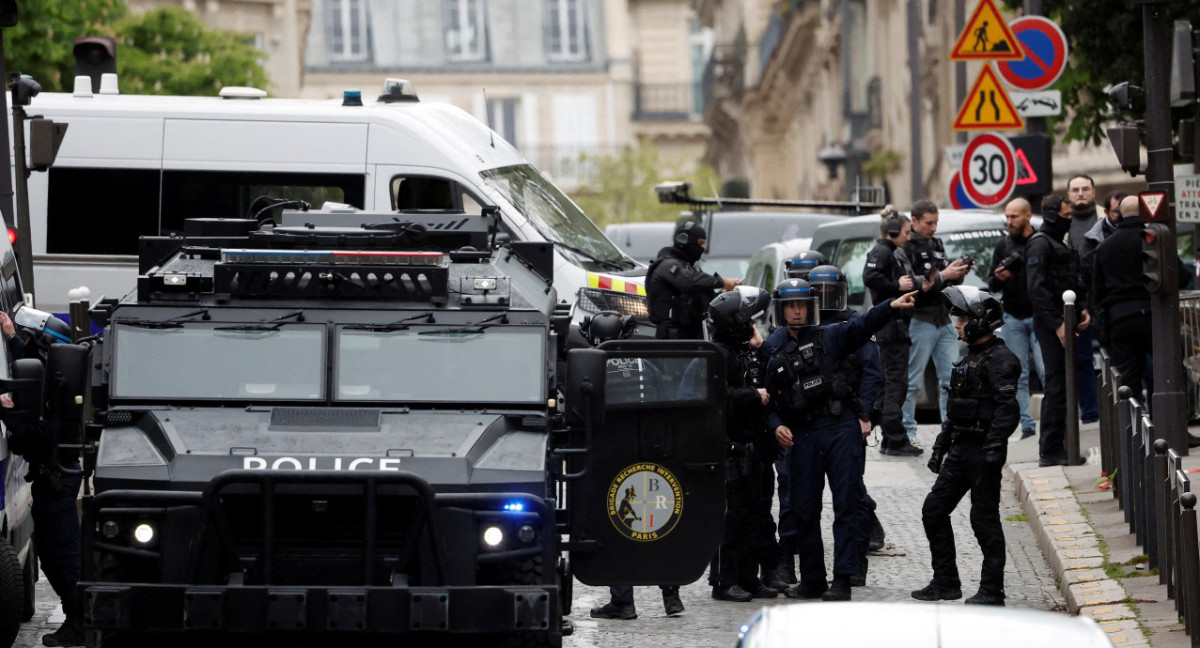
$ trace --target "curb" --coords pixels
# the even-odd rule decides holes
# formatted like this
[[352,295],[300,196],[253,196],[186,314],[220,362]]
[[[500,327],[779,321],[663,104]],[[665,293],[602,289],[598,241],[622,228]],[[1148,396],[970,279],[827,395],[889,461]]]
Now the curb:
[[1009,464],[1006,468],[1014,478],[1017,497],[1042,551],[1057,577],[1057,581],[1069,613],[1092,617],[1108,635],[1112,645],[1121,647],[1150,646],[1149,640],[1141,633],[1136,612],[1127,604],[1128,594],[1118,581],[1107,577],[1103,568],[1105,557],[1100,549],[1100,540],[1087,517],[1061,466],[1040,468],[1035,464]]

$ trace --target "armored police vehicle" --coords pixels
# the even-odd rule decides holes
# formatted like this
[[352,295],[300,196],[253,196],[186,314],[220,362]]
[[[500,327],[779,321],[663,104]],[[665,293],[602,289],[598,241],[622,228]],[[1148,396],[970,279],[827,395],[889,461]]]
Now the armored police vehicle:
[[[91,316],[105,328],[91,350],[95,496],[84,503],[83,622],[91,645],[153,633],[245,633],[274,636],[404,635],[440,643],[474,637],[493,646],[499,636],[527,645],[558,645],[569,630],[572,576],[590,584],[683,584],[700,576],[719,539],[723,506],[723,368],[708,342],[614,341],[565,353],[568,317],[556,303],[550,243],[496,243],[498,212],[486,207],[481,214],[393,214],[356,227],[325,227],[311,223],[262,229],[248,220],[198,219],[187,222],[185,236],[142,238],[137,293],[94,305]],[[656,390],[646,390],[637,369],[653,364]]]

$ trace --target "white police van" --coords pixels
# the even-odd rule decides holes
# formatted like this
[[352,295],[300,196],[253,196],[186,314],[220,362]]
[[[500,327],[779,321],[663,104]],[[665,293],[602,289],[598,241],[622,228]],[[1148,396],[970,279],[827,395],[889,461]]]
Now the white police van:
[[[11,646],[17,635],[19,624],[32,618],[34,614],[35,585],[38,571],[32,536],[33,531],[31,486],[25,479],[29,467],[24,459],[10,451],[7,431],[0,426],[0,648]],[[12,317],[21,304],[22,292],[14,253],[7,239],[0,236],[0,307]],[[10,378],[10,360],[7,347],[0,339],[0,379]]]
[[[390,79],[378,100],[349,92],[344,100],[269,99],[251,88],[226,88],[221,98],[92,94],[88,84],[78,84],[76,93],[42,93],[34,98],[27,112],[70,125],[50,171],[32,174],[29,183],[31,231],[39,309],[62,313],[68,290],[86,283],[94,296],[120,297],[136,286],[138,236],[182,232],[184,219],[215,216],[264,218],[279,197],[320,205],[325,202],[345,203],[364,210],[422,210],[478,212],[481,204],[500,207],[504,232],[514,240],[552,242],[555,256],[555,288],[560,300],[574,301],[578,288],[614,283],[641,284],[645,269],[616,248],[578,207],[509,143],[466,112],[452,105],[420,102],[408,82]],[[626,287],[632,298],[621,300],[626,309],[644,310],[644,297]]]

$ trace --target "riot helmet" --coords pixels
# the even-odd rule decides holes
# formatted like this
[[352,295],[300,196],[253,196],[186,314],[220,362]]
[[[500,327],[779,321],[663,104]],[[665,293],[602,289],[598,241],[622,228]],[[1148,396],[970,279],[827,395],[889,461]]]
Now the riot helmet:
[[72,343],[72,333],[70,327],[62,320],[53,314],[38,310],[21,304],[13,314],[12,321],[16,327],[29,333],[32,345],[27,345],[27,350],[31,352],[36,349],[43,355],[53,343]]
[[845,275],[834,265],[821,265],[812,269],[808,277],[808,282],[817,299],[818,307],[823,318],[827,318],[847,308],[847,281]]
[[[777,325],[786,326],[791,329],[798,329],[818,325],[820,320],[815,297],[808,282],[801,279],[787,279],[777,285],[772,295],[773,313]],[[788,318],[789,312],[793,314],[793,319]],[[798,305],[800,310],[795,310]]]
[[787,278],[806,279],[814,267],[827,264],[827,258],[820,252],[813,250],[807,250],[798,253],[787,263]]
[[693,263],[699,260],[704,251],[704,247],[698,242],[703,239],[707,240],[707,235],[705,229],[697,223],[689,220],[682,223],[676,229],[673,240],[673,247],[682,254],[687,261]]
[[593,347],[611,340],[628,339],[637,328],[637,319],[632,316],[624,316],[615,311],[602,311],[592,316],[586,317],[580,322],[579,327],[580,332],[589,345]]
[[962,332],[965,343],[973,343],[990,334],[1003,325],[1003,308],[999,301],[989,292],[970,286],[950,286],[942,291],[942,297],[949,307],[951,316],[959,318],[965,317],[968,321]]
[[771,300],[770,294],[758,287],[744,286],[737,286],[733,290],[721,293],[710,303],[707,314],[712,338],[723,342],[740,343],[747,343],[753,335],[753,321],[768,309]]

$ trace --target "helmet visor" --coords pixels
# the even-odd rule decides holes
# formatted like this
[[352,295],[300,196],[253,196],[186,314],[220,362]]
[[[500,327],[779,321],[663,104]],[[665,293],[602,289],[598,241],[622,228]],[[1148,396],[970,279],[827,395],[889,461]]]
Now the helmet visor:
[[829,284],[815,284],[811,287],[817,296],[819,309],[826,311],[839,311],[847,309],[847,297],[845,285],[831,283]]

